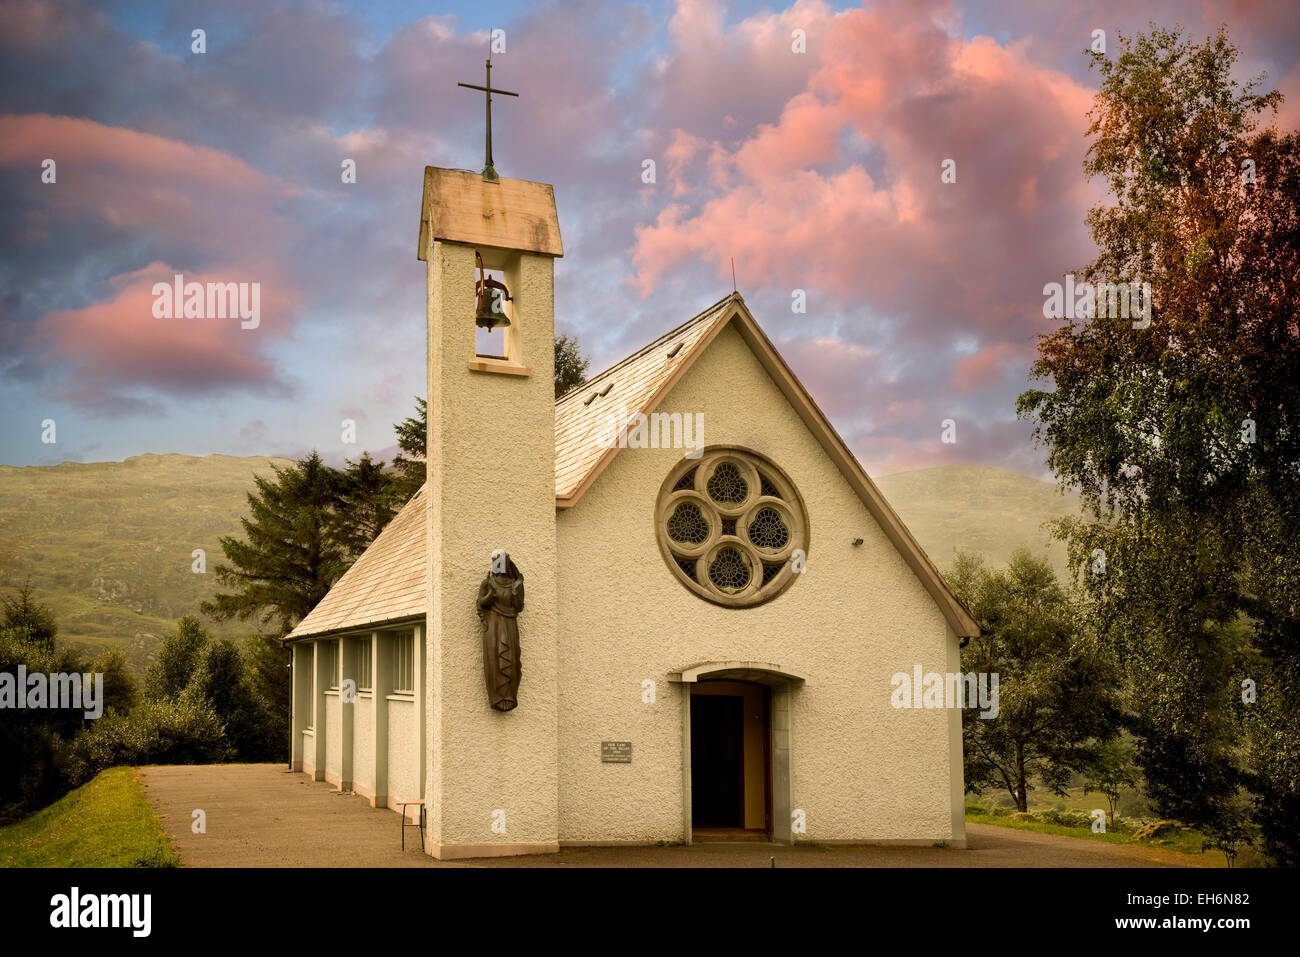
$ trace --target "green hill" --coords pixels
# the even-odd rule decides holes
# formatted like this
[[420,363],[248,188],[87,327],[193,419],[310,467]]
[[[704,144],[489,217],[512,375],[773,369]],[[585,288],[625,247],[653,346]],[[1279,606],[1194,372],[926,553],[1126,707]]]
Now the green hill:
[[[253,476],[290,462],[260,457],[149,455],[118,462],[0,469],[0,587],[15,587],[30,579],[37,598],[53,608],[63,640],[95,653],[107,645],[122,647],[135,669],[145,668],[161,635],[174,629],[176,618],[194,612],[218,587],[211,570],[221,558],[219,537],[239,533]],[[1003,470],[973,466],[951,466],[894,474],[877,479],[881,489],[936,563],[944,569],[958,548],[981,552],[994,564],[1003,564],[1017,545],[1024,543],[1049,558],[1061,574],[1065,568],[1064,546],[1050,541],[1041,523],[1077,508],[1075,500],[1061,496],[1053,485]],[[207,623],[217,635],[248,635],[252,623]],[[198,547],[207,551],[207,574],[193,574],[191,553]]]
[[883,476],[874,481],[941,571],[950,565],[956,550],[980,552],[992,566],[1004,565],[1016,547],[1024,543],[1036,554],[1047,557],[1063,581],[1068,579],[1065,544],[1052,540],[1043,523],[1067,514],[1079,513],[1078,497],[1062,495],[1054,484],[1003,470],[979,466],[944,466]]
[[[223,559],[218,538],[239,532],[254,474],[269,474],[272,464],[286,465],[288,461],[261,457],[158,455],[148,454],[108,463],[68,463],[45,467],[0,467],[0,586],[16,587],[29,579],[36,597],[53,609],[63,640],[96,653],[106,645],[121,646],[134,667],[143,668],[160,636],[173,629],[179,616],[197,612],[199,603],[212,595],[217,586],[211,569]],[[200,547],[206,551],[207,574],[194,574],[192,552]],[[250,623],[214,626],[215,634],[248,634]]]

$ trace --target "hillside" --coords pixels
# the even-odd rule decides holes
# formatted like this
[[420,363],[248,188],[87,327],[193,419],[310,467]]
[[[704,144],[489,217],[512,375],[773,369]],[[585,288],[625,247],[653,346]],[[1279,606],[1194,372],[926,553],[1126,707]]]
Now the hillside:
[[1053,484],[1008,471],[979,466],[944,466],[883,476],[874,480],[940,570],[948,568],[957,550],[980,552],[992,566],[1004,565],[1016,547],[1024,543],[1037,555],[1046,556],[1063,581],[1067,576],[1065,544],[1052,540],[1043,523],[1066,514],[1078,514],[1078,497],[1062,495]]
[[[160,636],[174,628],[176,618],[196,610],[217,588],[212,569],[222,558],[218,538],[239,532],[254,474],[269,474],[272,464],[290,464],[283,460],[255,457],[160,455],[148,454],[108,463],[67,463],[46,467],[0,467],[0,586],[14,587],[29,579],[37,597],[54,610],[62,639],[95,652],[107,644],[121,646],[134,666],[141,669]],[[197,547],[207,550],[207,574],[191,572],[192,553]],[[249,626],[236,623],[212,628],[216,634],[243,634]]]
[[[120,462],[0,469],[0,587],[16,587],[29,578],[37,597],[54,610],[63,639],[94,652],[108,644],[122,647],[135,668],[145,667],[160,637],[174,628],[176,619],[197,609],[217,588],[212,569],[221,558],[219,537],[239,533],[253,476],[290,463],[277,459],[215,455],[199,457],[173,455],[139,455]],[[998,469],[972,466],[947,466],[885,476],[876,481],[941,570],[949,564],[956,548],[983,552],[993,564],[1004,563],[1017,544],[1026,543],[1065,573],[1064,546],[1050,541],[1042,523],[1077,507],[1049,484]],[[249,634],[250,623],[207,623],[217,635]],[[207,550],[208,574],[190,571],[194,548]]]

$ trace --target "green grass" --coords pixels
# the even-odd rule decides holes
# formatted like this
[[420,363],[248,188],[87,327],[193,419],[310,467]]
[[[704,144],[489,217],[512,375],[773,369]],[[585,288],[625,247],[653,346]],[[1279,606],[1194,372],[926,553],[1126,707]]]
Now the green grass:
[[120,767],[106,770],[86,784],[23,821],[0,828],[0,867],[179,867],[179,859],[146,798],[135,768]]
[[[1194,830],[1178,827],[1165,828],[1152,838],[1137,840],[1133,838],[1131,825],[1121,819],[1118,825],[1111,824],[1105,833],[1094,833],[1089,825],[1079,827],[1046,822],[1035,819],[1018,819],[1006,814],[997,814],[977,805],[966,805],[966,822],[997,826],[1040,833],[1073,837],[1121,845],[1158,848],[1201,857],[1203,835]],[[1225,856],[1216,851],[1206,851],[1204,855],[1206,865],[1227,867]]]

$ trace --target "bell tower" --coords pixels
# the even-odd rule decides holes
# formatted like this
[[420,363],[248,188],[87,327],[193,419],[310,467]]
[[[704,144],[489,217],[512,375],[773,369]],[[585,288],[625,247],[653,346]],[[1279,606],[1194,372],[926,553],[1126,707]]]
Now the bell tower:
[[[418,255],[427,265],[428,393],[427,496],[428,590],[424,694],[426,723],[423,773],[428,852],[439,859],[558,851],[556,548],[554,457],[554,259],[563,255],[552,186],[498,177],[489,164],[483,174],[426,167]],[[520,675],[517,708],[502,712],[490,706],[484,673],[484,631],[475,601],[497,549],[507,552],[524,578],[526,601],[517,618]],[[490,324],[504,328],[503,355],[478,355],[476,331]],[[483,282],[492,271],[504,289]]]

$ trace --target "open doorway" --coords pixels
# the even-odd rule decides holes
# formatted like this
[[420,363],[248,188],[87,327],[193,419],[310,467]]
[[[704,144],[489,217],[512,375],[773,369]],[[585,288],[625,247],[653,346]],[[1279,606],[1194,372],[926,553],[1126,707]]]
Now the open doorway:
[[706,681],[695,684],[691,690],[691,790],[692,834],[694,840],[767,840],[771,833],[770,691],[766,686],[740,681]]

